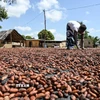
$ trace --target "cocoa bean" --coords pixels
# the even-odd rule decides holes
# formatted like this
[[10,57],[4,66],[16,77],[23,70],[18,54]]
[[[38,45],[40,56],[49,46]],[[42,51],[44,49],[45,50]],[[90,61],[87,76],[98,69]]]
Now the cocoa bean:
[[17,91],[21,92],[25,92],[27,90],[25,88],[21,88]]
[[31,100],[36,100],[35,96],[31,96],[30,99]]
[[9,96],[11,94],[9,93],[4,93],[4,96]]
[[18,90],[17,88],[11,88],[10,91],[11,93],[15,93],[19,91]]
[[33,89],[33,87],[29,87],[26,91],[28,93],[30,93]]
[[50,87],[46,88],[46,91],[50,91],[52,88],[53,87]]
[[38,93],[37,92],[36,90],[32,90],[29,94],[31,96]]
[[14,97],[15,95],[15,93],[13,93],[9,95],[9,97],[10,99]]
[[4,100],[4,98],[2,97],[0,97],[0,100]]
[[9,96],[5,96],[4,99],[5,100],[10,100]]
[[97,96],[97,95],[89,90],[90,95],[96,98]]
[[15,94],[15,97],[21,97],[22,93],[18,92]]
[[3,86],[5,87],[6,91],[9,91],[10,89],[8,85]]
[[[30,100],[30,98],[26,96],[25,97],[20,100]],[[34,99],[33,98],[33,100],[34,100]]]
[[4,95],[0,90],[0,97],[3,97]]
[[46,96],[45,95],[44,93],[38,93],[40,94],[36,94],[36,99],[38,99]]
[[71,95],[71,100],[76,100],[76,97],[73,95]]

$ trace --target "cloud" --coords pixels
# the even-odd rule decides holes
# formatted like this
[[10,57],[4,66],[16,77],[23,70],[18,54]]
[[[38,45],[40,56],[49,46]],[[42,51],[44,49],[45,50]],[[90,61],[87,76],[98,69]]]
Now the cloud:
[[50,32],[54,34],[55,32],[56,34],[56,29],[49,29]]
[[43,9],[48,10],[52,8],[52,7],[57,8],[59,7],[59,4],[57,0],[39,0],[41,1],[37,3],[38,8],[41,12]]
[[86,20],[83,20],[83,23],[88,23],[90,21]]
[[31,31],[32,29],[31,28],[27,26],[27,27],[16,26],[13,28],[23,31]]
[[100,37],[100,29],[90,28],[87,30],[89,31],[89,35],[94,36],[96,36]]
[[89,15],[91,13],[88,11],[86,11],[86,14]]
[[38,35],[39,31],[33,31],[35,32],[31,32],[27,34],[24,35],[27,36],[31,36],[32,38],[35,37],[33,38],[38,39]]
[[8,5],[7,4],[2,2],[3,1],[0,1],[0,5],[5,7],[6,8],[8,12],[8,16],[11,17],[19,17],[23,14],[25,14],[27,10],[31,7],[30,2],[29,0],[17,0],[17,3],[16,4]]
[[57,29],[49,29],[47,30],[51,31],[55,38],[55,40],[61,40],[59,41],[64,40],[66,39],[66,34],[59,33],[55,30]]
[[87,30],[92,33],[99,32],[100,32],[100,29],[97,29],[91,28]]
[[58,10],[52,9],[54,10],[47,11],[46,14],[47,19],[51,19],[52,23],[53,22],[61,20],[63,15],[62,14],[63,12]]
[[37,6],[40,11],[43,11],[45,8],[46,12],[46,18],[51,20],[53,22],[61,20],[62,18],[66,18],[66,9],[61,7],[60,6],[58,1],[56,0],[39,0],[41,1],[37,3]]

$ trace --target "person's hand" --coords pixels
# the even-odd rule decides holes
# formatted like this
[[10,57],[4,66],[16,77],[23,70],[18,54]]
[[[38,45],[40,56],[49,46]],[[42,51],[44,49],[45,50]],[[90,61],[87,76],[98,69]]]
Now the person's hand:
[[86,48],[83,47],[80,49],[84,50]]

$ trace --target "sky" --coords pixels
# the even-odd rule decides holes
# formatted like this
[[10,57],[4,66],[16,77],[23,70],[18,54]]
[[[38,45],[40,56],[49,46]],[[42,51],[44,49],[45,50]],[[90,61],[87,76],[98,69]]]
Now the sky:
[[97,36],[100,38],[100,12],[99,14],[100,6],[100,0],[62,0],[17,0],[16,3],[15,3],[11,5],[7,5],[6,3],[2,2],[4,0],[0,0],[0,5],[6,8],[9,18],[6,20],[2,20],[4,21],[0,22],[0,26],[2,26],[2,30],[1,28],[0,31],[4,30],[15,29],[22,35],[28,36],[26,35],[28,35],[35,38],[36,39],[38,39],[38,33],[45,28],[44,23],[44,15],[43,11],[45,8],[46,20],[46,29],[52,32],[55,38],[55,40],[65,40],[66,38],[66,23],[67,25],[68,21],[73,20],[83,22],[87,27],[87,31],[89,31],[89,35],[94,36],[94,37]]

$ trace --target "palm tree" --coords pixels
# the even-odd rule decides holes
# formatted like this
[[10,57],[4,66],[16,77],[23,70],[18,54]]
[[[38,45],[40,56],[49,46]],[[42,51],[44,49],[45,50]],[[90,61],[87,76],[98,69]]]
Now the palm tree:
[[97,47],[98,46],[97,43],[99,43],[99,39],[96,35],[96,37],[94,37],[93,42],[93,47]]

